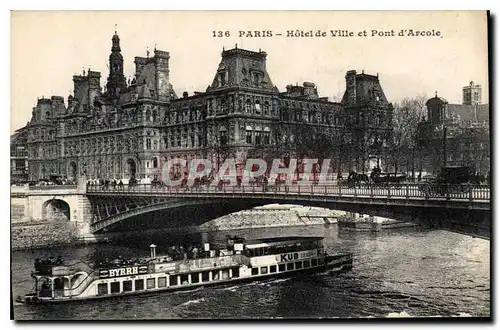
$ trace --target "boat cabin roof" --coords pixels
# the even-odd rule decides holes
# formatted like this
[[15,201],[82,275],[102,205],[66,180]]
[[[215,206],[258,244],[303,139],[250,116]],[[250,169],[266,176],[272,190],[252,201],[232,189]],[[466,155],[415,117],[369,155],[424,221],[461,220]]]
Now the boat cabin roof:
[[319,241],[323,240],[323,237],[316,237],[312,236],[308,237],[292,236],[287,237],[276,237],[259,239],[249,240],[245,242],[246,249],[252,249],[264,247],[277,246],[283,246],[291,244],[299,244],[305,242]]

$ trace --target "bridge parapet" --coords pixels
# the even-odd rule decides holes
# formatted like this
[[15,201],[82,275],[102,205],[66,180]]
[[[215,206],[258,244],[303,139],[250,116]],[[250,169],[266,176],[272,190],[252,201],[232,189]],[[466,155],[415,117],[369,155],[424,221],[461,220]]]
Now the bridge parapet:
[[232,194],[252,196],[256,194],[275,194],[295,196],[356,197],[362,197],[392,199],[436,200],[453,201],[490,202],[490,187],[481,185],[474,186],[452,185],[442,185],[436,190],[430,192],[425,184],[406,184],[386,186],[370,185],[357,185],[351,186],[314,184],[310,185],[277,185],[257,184],[234,186],[217,185],[188,186],[184,187],[148,184],[138,184],[136,185],[110,186],[89,185],[86,189],[87,194],[100,195],[116,194],[122,196],[134,196],[143,195],[156,196],[179,195],[224,195],[228,196]]
[[78,194],[77,185],[47,185],[45,186],[30,186],[28,192],[31,195],[74,195]]

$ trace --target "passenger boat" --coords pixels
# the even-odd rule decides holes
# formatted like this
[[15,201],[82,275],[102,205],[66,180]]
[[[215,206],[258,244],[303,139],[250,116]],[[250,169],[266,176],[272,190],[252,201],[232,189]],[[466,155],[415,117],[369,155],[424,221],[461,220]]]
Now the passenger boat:
[[137,261],[116,260],[110,264],[101,264],[95,267],[81,261],[74,263],[66,263],[61,258],[41,261],[37,259],[35,263],[35,271],[31,274],[35,280],[34,291],[17,299],[24,303],[46,303],[93,299],[137,294],[149,292],[174,291],[218,284],[258,280],[274,277],[287,276],[308,272],[319,272],[327,270],[340,271],[352,269],[352,254],[329,255],[325,251],[322,237],[281,237],[246,241],[241,238],[228,239],[228,244],[216,245],[207,243],[199,250],[195,247],[189,254],[181,248],[180,253],[156,256],[156,246],[151,244],[151,256]]

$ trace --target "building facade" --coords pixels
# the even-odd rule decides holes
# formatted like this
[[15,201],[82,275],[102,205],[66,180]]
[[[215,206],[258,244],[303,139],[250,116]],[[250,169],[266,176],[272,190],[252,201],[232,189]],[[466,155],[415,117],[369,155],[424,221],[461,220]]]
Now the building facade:
[[[211,83],[204,92],[185,93],[178,97],[170,81],[169,53],[155,49],[152,57],[135,57],[136,76],[128,82],[125,78],[119,36],[114,32],[109,60],[109,72],[105,88],[101,88],[101,72],[89,71],[73,76],[74,94],[68,96],[66,106],[63,97],[40,98],[33,110],[31,121],[26,125],[30,181],[55,177],[120,180],[137,179],[161,179],[163,164],[173,158],[193,159],[208,158],[218,167],[226,158],[234,158],[240,164],[248,157],[333,157],[332,170],[345,172],[350,170],[363,171],[368,169],[371,161],[380,159],[386,140],[391,132],[392,106],[384,95],[378,76],[348,71],[346,75],[346,89],[342,101],[337,104],[319,96],[315,83],[306,82],[301,86],[288,85],[283,93],[273,84],[266,68],[266,52],[257,52],[236,48],[222,51],[222,56]],[[323,143],[323,152],[313,149]]]
[[417,145],[422,156],[420,168],[428,172],[437,172],[441,166],[471,166],[475,171],[485,175],[490,171],[490,147],[489,104],[481,104],[481,85],[475,85],[472,80],[468,86],[463,87],[463,104],[451,104],[445,99],[437,95],[426,102],[427,112],[427,117],[419,124],[417,138]]
[[19,129],[11,136],[10,143],[10,155],[11,183],[27,183],[29,175],[28,172],[28,152],[27,148],[28,132],[25,126],[24,128]]

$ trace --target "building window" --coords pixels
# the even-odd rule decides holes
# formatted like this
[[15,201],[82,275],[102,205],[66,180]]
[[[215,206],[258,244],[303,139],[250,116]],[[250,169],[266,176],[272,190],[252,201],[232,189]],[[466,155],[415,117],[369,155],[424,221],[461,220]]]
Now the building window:
[[124,292],[128,292],[132,291],[132,281],[130,280],[126,281],[123,281],[123,290]]
[[276,265],[271,265],[270,268],[270,273],[276,273],[277,269]]
[[188,274],[182,274],[180,278],[181,278],[181,284],[184,285],[185,285],[189,284],[189,279]]
[[153,168],[157,168],[158,166],[158,158],[156,157],[152,159]]
[[256,131],[255,134],[255,143],[256,145],[260,145],[261,144],[261,140],[262,132],[260,131]]
[[219,141],[221,146],[223,146],[227,144],[227,135],[225,130],[220,130],[219,133]]
[[311,261],[307,260],[305,261],[304,262],[304,268],[309,268],[310,266],[310,262]]
[[228,107],[227,108],[227,103],[225,99],[221,99],[221,112],[223,113],[227,113]]
[[151,150],[152,143],[151,142],[151,138],[147,138],[146,141],[146,148],[147,150]]
[[246,135],[246,143],[248,144],[252,144],[252,130],[249,130],[247,126]]
[[268,131],[264,131],[263,136],[263,144],[267,145],[270,144],[270,132]]
[[232,268],[232,278],[238,278],[239,276],[239,267],[236,267]]
[[267,266],[264,266],[260,268],[260,273],[263,274],[261,275],[268,274],[268,270]]
[[195,283],[193,284],[199,283],[199,273],[192,273],[191,276],[191,283]]
[[267,101],[265,101],[263,107],[264,116],[265,115],[269,115],[269,102]]
[[136,291],[140,290],[144,290],[144,280],[142,279],[137,279],[139,280],[135,280],[135,289]]
[[245,103],[245,112],[250,113],[251,111],[251,103],[250,99],[247,99]]
[[294,269],[294,263],[287,263],[286,265],[287,271],[295,270]]
[[257,100],[255,103],[255,110],[256,114],[261,114],[261,110],[260,101]]
[[301,261],[297,261],[296,263],[295,261],[295,268],[297,269],[301,269],[302,267],[302,262]]
[[258,269],[259,268],[255,267],[253,269],[252,267],[251,274],[252,275],[258,275]]

